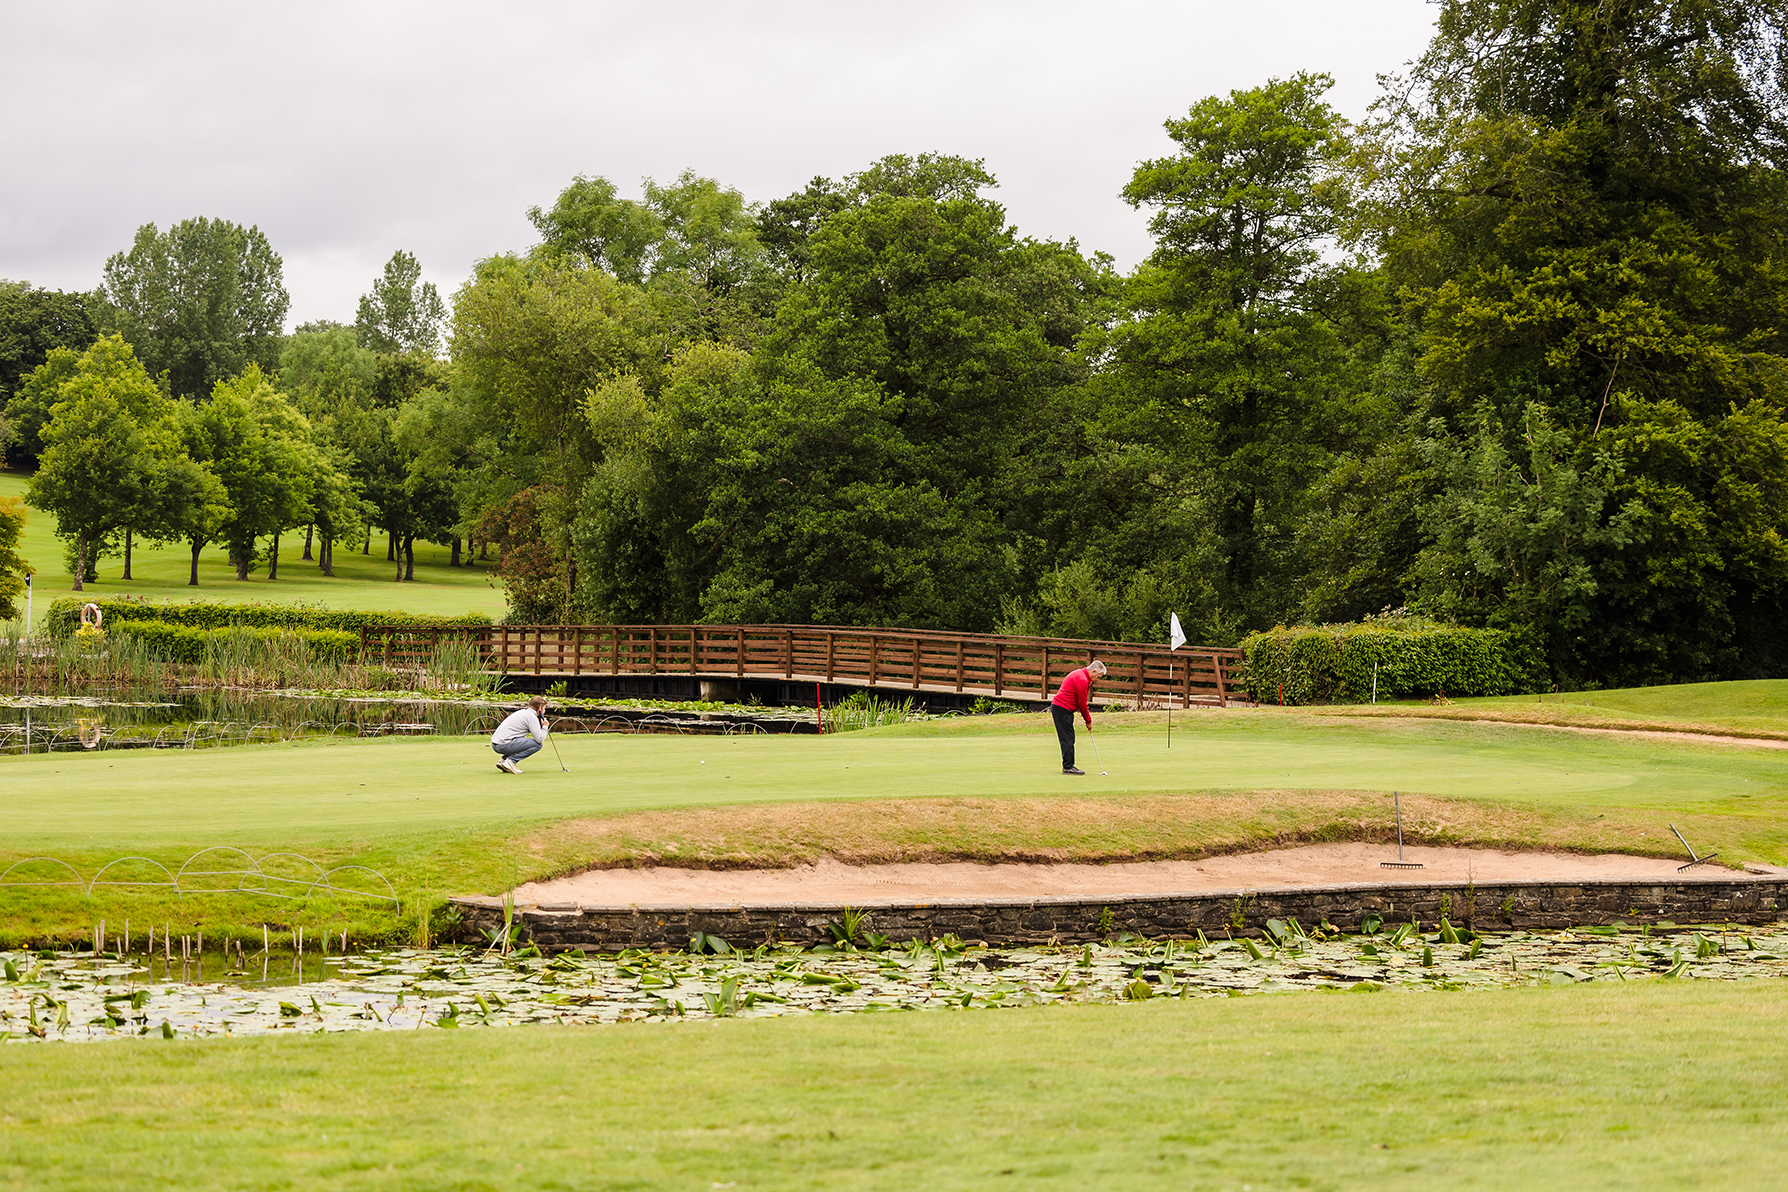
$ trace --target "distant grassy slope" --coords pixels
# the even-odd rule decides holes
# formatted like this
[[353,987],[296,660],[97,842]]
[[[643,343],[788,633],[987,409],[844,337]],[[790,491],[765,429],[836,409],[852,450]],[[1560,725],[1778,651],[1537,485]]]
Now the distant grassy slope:
[[1414,1189],[1779,1188],[1788,1154],[1782,1029],[1788,982],[1669,981],[1449,994],[1299,995],[1131,1004],[565,1028],[535,1027],[171,1042],[7,1045],[8,1098],[0,1111],[0,1189],[120,1189],[710,1189]]
[[1461,699],[1439,706],[1414,701],[1320,709],[1327,715],[1483,719],[1596,727],[1677,730],[1788,739],[1788,678],[1691,684],[1601,691]]
[[[487,567],[450,568],[448,548],[417,542],[415,582],[394,583],[395,564],[386,562],[384,536],[375,535],[370,556],[337,544],[334,579],[323,577],[314,562],[301,562],[301,531],[283,537],[279,580],[268,581],[264,564],[246,581],[238,581],[221,547],[211,546],[200,557],[200,587],[188,587],[190,556],[186,547],[133,548],[133,580],[119,581],[122,558],[101,559],[98,582],[86,585],[86,592],[96,596],[142,596],[180,601],[200,599],[232,602],[309,603],[326,607],[400,610],[422,614],[450,615],[477,611],[500,617],[506,609],[501,589],[487,578]],[[51,600],[72,593],[62,542],[55,536],[53,517],[32,509],[27,522],[21,553],[37,569],[34,618],[40,625]],[[26,477],[15,472],[0,472],[0,496],[25,498]]]

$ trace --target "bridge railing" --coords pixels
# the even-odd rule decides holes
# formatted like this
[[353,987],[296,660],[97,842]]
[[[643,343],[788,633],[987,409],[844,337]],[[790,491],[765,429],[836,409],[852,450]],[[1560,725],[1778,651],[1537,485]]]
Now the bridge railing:
[[484,627],[369,627],[362,630],[362,657],[397,666],[424,665],[440,641],[458,639],[474,641],[489,672],[553,676],[686,676],[699,678],[776,679],[1038,700],[1049,698],[1067,673],[1097,656],[1109,669],[1095,689],[1100,699],[1129,699],[1141,704],[1227,704],[1241,661],[1240,650],[1216,647],[1181,647],[1178,651],[1147,644],[809,625],[499,625]]

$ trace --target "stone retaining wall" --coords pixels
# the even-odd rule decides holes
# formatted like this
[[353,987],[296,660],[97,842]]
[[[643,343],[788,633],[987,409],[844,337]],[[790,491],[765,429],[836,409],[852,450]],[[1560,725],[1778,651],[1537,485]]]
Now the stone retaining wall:
[[[1623,880],[1504,883],[1385,883],[1149,895],[1099,899],[1074,898],[947,900],[930,903],[872,903],[855,908],[867,914],[866,929],[900,942],[952,934],[991,945],[1089,941],[1124,931],[1151,937],[1228,934],[1260,936],[1266,920],[1296,918],[1308,927],[1324,922],[1354,932],[1374,913],[1390,924],[1415,919],[1431,928],[1440,918],[1481,931],[1625,924],[1774,923],[1781,917],[1788,879],[1736,879],[1657,882]],[[572,904],[517,907],[523,936],[548,951],[575,948],[609,951],[630,947],[684,948],[695,931],[716,935],[739,947],[779,941],[807,945],[828,941],[827,925],[839,921],[844,908],[835,904],[740,906],[582,908]],[[479,897],[452,898],[468,939],[502,924],[502,900]]]

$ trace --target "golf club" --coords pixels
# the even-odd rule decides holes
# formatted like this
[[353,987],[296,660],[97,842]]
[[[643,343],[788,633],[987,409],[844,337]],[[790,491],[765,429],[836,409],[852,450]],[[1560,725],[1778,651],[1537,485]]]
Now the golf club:
[[1091,726],[1089,724],[1088,729],[1089,740],[1092,742],[1095,752],[1095,756],[1099,763],[1101,775],[1108,775],[1108,771],[1104,768],[1101,755]]
[[562,772],[569,772],[568,768],[563,765],[562,757],[557,749],[556,742],[549,730],[548,735],[548,740],[552,743],[555,753],[555,757],[559,762]]

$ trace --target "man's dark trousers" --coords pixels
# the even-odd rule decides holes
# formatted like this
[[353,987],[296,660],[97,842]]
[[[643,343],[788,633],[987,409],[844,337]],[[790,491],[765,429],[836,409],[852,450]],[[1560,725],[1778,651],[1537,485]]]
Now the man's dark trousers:
[[1051,710],[1061,749],[1064,770],[1072,769],[1075,764],[1075,738],[1074,719],[1077,714],[1074,709],[1065,708],[1051,704]]

